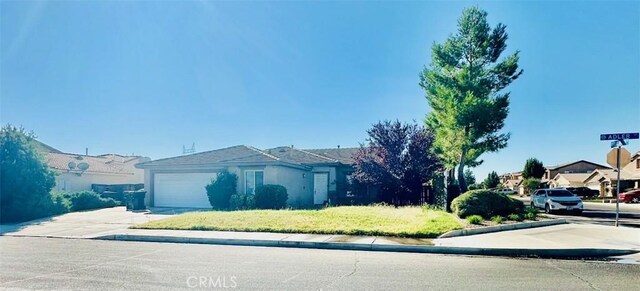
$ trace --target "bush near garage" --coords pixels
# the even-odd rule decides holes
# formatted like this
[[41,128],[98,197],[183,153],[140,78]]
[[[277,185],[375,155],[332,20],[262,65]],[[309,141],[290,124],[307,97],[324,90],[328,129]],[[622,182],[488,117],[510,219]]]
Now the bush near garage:
[[524,206],[522,202],[504,195],[499,194],[495,192],[482,189],[484,190],[474,190],[468,191],[453,200],[451,210],[457,215],[462,218],[473,215],[479,215],[485,218],[490,218],[497,215],[504,216],[514,213],[522,213],[524,209]]
[[237,194],[237,184],[238,178],[236,174],[232,173],[225,169],[216,176],[218,177],[209,184],[205,186],[208,198],[213,209],[224,210],[229,209],[231,196]]
[[255,194],[255,206],[259,209],[281,209],[286,207],[286,202],[288,198],[287,190],[284,186],[280,185],[267,184],[257,188]]
[[113,199],[109,198],[102,198],[99,194],[92,191],[82,191],[78,192],[59,193],[53,194],[54,200],[63,205],[66,211],[77,211],[88,210],[112,207],[118,206],[119,202]]
[[230,197],[229,206],[230,210],[247,210],[254,209],[255,207],[255,200],[253,195],[235,194]]

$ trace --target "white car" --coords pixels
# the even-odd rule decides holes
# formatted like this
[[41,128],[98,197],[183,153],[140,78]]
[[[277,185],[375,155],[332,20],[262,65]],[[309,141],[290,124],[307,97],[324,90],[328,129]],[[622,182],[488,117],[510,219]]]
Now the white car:
[[571,211],[577,213],[582,213],[583,209],[583,202],[579,197],[564,189],[540,189],[535,191],[531,197],[531,207],[544,208],[546,213],[550,213],[554,211]]

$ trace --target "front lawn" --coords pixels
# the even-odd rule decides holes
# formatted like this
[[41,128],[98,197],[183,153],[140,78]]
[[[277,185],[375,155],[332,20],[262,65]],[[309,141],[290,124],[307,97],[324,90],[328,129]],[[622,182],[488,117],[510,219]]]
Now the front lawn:
[[462,228],[462,224],[451,214],[441,211],[418,207],[364,206],[343,206],[341,207],[331,207],[319,210],[263,210],[194,212],[134,226],[134,228],[149,229],[206,230],[230,231],[267,232],[300,233],[333,234],[412,237],[419,238],[433,238],[452,230]]

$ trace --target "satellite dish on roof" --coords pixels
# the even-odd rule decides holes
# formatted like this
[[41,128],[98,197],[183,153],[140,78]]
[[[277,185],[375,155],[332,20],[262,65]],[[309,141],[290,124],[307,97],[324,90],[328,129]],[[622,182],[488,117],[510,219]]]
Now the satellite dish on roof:
[[82,162],[77,165],[77,168],[82,171],[86,171],[89,167],[89,164],[85,162]]
[[72,161],[71,160],[68,164],[68,168],[71,170],[74,170],[76,167],[76,163]]

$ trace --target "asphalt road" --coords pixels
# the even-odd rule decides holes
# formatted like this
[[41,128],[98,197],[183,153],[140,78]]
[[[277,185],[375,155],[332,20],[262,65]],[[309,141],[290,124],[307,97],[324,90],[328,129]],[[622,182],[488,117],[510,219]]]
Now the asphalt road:
[[[548,216],[555,217],[564,218],[573,223],[584,223],[604,225],[615,225],[615,211],[616,207],[615,203],[607,203],[585,202],[584,205],[584,210],[582,214],[578,215],[571,213],[555,213]],[[640,228],[640,204],[630,204],[620,203],[619,225],[623,226]],[[530,197],[517,198],[516,199],[523,201],[528,206],[530,202]]]
[[120,289],[143,290],[188,289],[225,289],[364,290],[378,289],[405,290],[446,289],[455,290],[551,290],[636,290],[640,265],[601,262],[461,256],[422,254],[300,249],[133,242],[17,237],[0,237],[0,289]]

